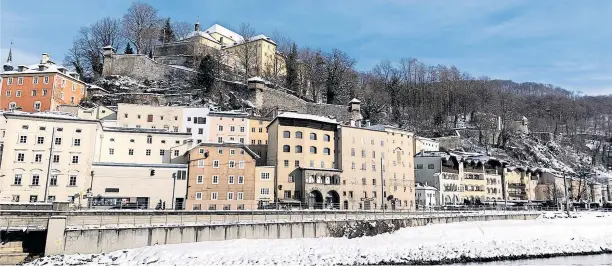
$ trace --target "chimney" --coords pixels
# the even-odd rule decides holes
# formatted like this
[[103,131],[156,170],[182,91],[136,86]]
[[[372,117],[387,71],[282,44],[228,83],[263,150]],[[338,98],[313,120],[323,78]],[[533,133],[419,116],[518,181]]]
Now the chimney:
[[350,124],[351,127],[355,127],[355,120],[351,119],[349,120]]
[[200,31],[200,23],[199,22],[200,21],[196,22],[194,27],[194,31]]
[[41,64],[45,64],[49,62],[50,58],[49,54],[47,53],[43,53],[42,55]]
[[370,127],[371,125],[371,123],[369,119],[366,119],[365,121],[366,127]]

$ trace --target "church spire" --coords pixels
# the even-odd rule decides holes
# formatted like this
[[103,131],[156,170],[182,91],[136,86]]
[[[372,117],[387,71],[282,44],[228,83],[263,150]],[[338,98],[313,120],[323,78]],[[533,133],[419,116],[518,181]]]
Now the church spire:
[[12,61],[12,46],[13,42],[11,41],[9,49],[9,51],[8,55],[7,60],[3,67],[4,71],[11,71],[13,70]]

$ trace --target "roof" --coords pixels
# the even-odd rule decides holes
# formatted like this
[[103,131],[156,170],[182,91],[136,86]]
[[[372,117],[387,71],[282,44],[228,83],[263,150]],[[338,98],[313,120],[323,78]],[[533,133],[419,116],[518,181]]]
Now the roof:
[[10,112],[4,112],[2,113],[6,118],[11,117],[19,117],[36,118],[45,119],[64,120],[68,120],[82,122],[100,123],[100,120],[83,119],[76,116],[72,114],[60,112],[44,112],[30,113],[18,111],[14,111]]
[[88,84],[88,89],[86,90],[98,90],[106,93],[110,93],[109,92],[101,87],[97,86],[98,85]]
[[248,79],[247,78],[247,82],[258,82],[265,83],[265,80],[262,78],[258,76],[256,77],[252,77]]
[[185,152],[187,153],[197,148],[198,149],[201,147],[235,147],[244,149],[246,152],[250,154],[253,158],[258,159],[261,157],[249,148],[249,147],[242,143],[238,142],[225,142],[221,143],[215,142],[202,142]]
[[[23,65],[18,66],[23,66],[27,68],[22,71],[15,70],[7,71],[2,72],[3,75],[28,74],[52,73],[57,73],[79,82],[84,83],[84,82],[73,77],[68,74],[76,74],[76,72],[69,71],[65,73],[61,73],[60,69],[68,69],[63,66],[57,65],[50,61],[44,64],[35,64],[27,66]],[[46,66],[46,70],[39,70],[39,66]]]
[[361,103],[361,101],[355,98],[354,98],[348,103]]
[[165,129],[158,129],[142,128],[138,128],[116,127],[105,127],[104,126],[103,131],[111,132],[115,132],[136,133],[142,133],[159,134],[178,135],[189,136],[193,135],[191,133],[179,132],[172,132]]
[[422,183],[415,183],[416,190],[417,189],[434,190],[438,190],[434,187],[430,186],[421,184]]
[[227,117],[225,116],[245,117],[248,117],[249,114],[248,113],[235,110],[233,111],[220,111],[210,112],[209,111],[208,116]]
[[194,37],[199,36],[219,44],[221,43],[209,34],[209,33],[201,31],[193,31],[184,38],[182,40],[188,39]]
[[233,40],[235,42],[240,42],[244,40],[242,36],[237,33],[226,28],[218,24],[213,25],[207,29],[205,31],[209,33],[218,33]]
[[157,168],[188,168],[188,164],[150,164],[128,163],[106,162],[93,162],[92,165],[95,166],[103,166],[124,167],[138,167]]
[[308,114],[304,114],[293,112],[283,112],[275,117],[275,121],[277,118],[281,118],[298,119],[316,121],[325,123],[336,124],[340,124],[334,119],[328,118],[326,117]]

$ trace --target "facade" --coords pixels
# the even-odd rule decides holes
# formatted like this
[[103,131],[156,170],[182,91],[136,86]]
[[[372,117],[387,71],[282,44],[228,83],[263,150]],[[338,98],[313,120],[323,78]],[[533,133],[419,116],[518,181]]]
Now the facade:
[[143,164],[112,162],[93,162],[92,173],[91,206],[94,208],[109,208],[121,204],[137,204],[139,208],[148,209],[183,209],[184,200],[187,194],[187,183],[186,179],[187,175],[187,164]]
[[0,200],[20,202],[65,201],[73,202],[78,206],[87,206],[87,193],[91,183],[92,164],[96,157],[99,136],[101,132],[101,126],[99,121],[77,119],[73,117],[41,113],[33,114],[3,113],[6,120],[6,128],[12,128],[6,132],[1,166]]
[[257,165],[266,165],[268,148],[268,128],[267,128],[271,121],[271,118],[263,117],[249,117],[249,125],[248,129],[250,132],[247,141],[248,147],[261,157],[257,162]]
[[460,200],[460,190],[464,173],[461,158],[457,155],[444,152],[419,152],[414,158],[415,170],[415,181],[421,183],[426,183],[434,187],[438,190],[437,201],[440,205],[455,205],[462,204],[464,200]]
[[440,144],[438,141],[431,139],[417,136],[415,137],[414,138],[414,149],[413,154],[420,153],[418,152],[425,151],[439,151]]
[[186,205],[187,210],[233,210],[254,209],[258,208],[255,191],[256,183],[255,179],[257,155],[242,143],[202,143],[187,152],[189,166],[188,189]]
[[117,124],[122,127],[135,128],[164,129],[174,132],[178,132],[183,126],[183,107],[173,106],[154,106],[131,104],[121,103],[118,104],[117,117]]
[[249,130],[248,132],[249,123],[248,114],[240,112],[209,112],[210,129],[209,134],[210,142],[224,143],[225,142],[238,142],[246,145],[249,137]]
[[415,191],[416,207],[418,209],[426,209],[438,206],[437,198],[437,190],[435,187],[429,186],[425,184],[416,183]]
[[538,183],[537,177],[535,176],[532,177],[531,172],[524,168],[520,167],[507,167],[505,174],[505,192],[506,198],[510,201],[531,201],[535,200],[535,189]]
[[261,208],[273,202],[274,200],[273,194],[274,190],[275,176],[274,177],[275,170],[275,166],[256,166],[255,173],[255,200],[257,201],[257,205]]
[[78,104],[86,94],[86,84],[80,80],[78,74],[74,72],[69,72],[65,67],[58,65],[51,61],[49,55],[44,53],[39,64],[31,65],[30,66],[20,65],[15,69],[9,68],[1,74],[0,110],[21,110],[27,112],[56,111],[59,105],[68,104]]
[[184,132],[191,133],[194,145],[196,145],[203,142],[207,142],[211,141],[209,137],[210,125],[209,121],[207,116],[210,110],[209,108],[193,108],[185,107],[182,111],[182,124],[180,128],[180,132]]

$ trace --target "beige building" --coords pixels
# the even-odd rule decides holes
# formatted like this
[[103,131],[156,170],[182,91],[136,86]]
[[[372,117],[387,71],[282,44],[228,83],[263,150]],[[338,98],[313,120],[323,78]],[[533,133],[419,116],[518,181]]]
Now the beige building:
[[255,192],[256,183],[255,179],[257,155],[242,143],[202,143],[188,151],[189,170],[188,187],[188,193],[186,205],[187,210],[234,210],[257,209],[256,190]]
[[342,181],[340,177],[341,170],[335,164],[339,162],[338,135],[338,123],[334,120],[312,115],[285,112],[277,116],[268,127],[268,165],[276,166],[274,198],[276,202],[297,203],[307,203],[313,207],[332,206],[338,209],[341,201]]
[[[394,208],[405,208],[412,209],[414,205],[414,161],[412,153],[413,134],[408,132],[389,127],[376,126],[368,128],[344,126],[340,128],[342,163],[341,167],[343,179],[347,183],[343,187],[342,194],[347,196],[345,204],[351,209],[373,209],[380,208],[383,203]],[[387,170],[381,174],[381,169]],[[389,201],[390,196],[394,199]]]
[[248,124],[249,122],[249,130],[250,132],[247,140],[248,146],[253,151],[260,156],[260,158],[257,163],[257,165],[266,165],[268,148],[268,136],[267,127],[270,123],[272,119],[267,117],[249,117]]
[[174,132],[179,132],[182,126],[183,110],[184,107],[174,106],[148,106],[133,104],[119,103],[117,113],[117,124],[122,127],[135,128],[164,129]]
[[257,203],[260,208],[266,206],[274,201],[273,192],[274,194],[275,172],[275,166],[257,166],[255,170],[255,199]]
[[535,200],[535,189],[538,183],[537,176],[532,178],[531,171],[523,167],[507,167],[505,174],[505,190],[506,196],[509,201],[531,201]]
[[160,129],[110,127],[106,127],[100,137],[100,152],[96,160],[98,162],[113,162],[128,163],[151,164],[174,163],[185,163],[184,153],[191,147],[191,133],[170,132]]
[[16,113],[4,113],[7,129],[4,139],[4,145],[0,175],[0,200],[20,202],[65,201],[73,202],[78,206],[87,206],[87,192],[90,186],[92,169],[92,164],[96,157],[99,137],[101,133],[101,126],[99,121],[78,119],[74,117],[62,115],[45,113],[28,114]]
[[210,142],[224,143],[225,142],[236,142],[244,144],[248,144],[249,132],[248,128],[249,124],[248,114],[240,112],[210,112],[209,115],[210,130],[209,134],[210,138]]

